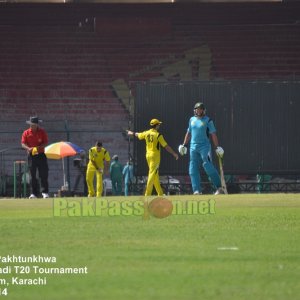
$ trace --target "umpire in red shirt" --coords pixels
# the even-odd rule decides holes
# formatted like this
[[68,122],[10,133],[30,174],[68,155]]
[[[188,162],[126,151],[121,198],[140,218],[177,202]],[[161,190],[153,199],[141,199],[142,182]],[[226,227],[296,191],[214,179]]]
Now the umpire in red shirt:
[[38,186],[38,181],[36,175],[37,169],[41,180],[42,194],[43,198],[48,198],[48,167],[47,158],[44,152],[45,147],[48,143],[48,136],[45,130],[39,126],[39,123],[42,122],[37,116],[30,117],[30,120],[25,122],[30,125],[30,128],[24,131],[22,135],[21,142],[22,147],[27,151],[28,155],[28,164],[31,175],[31,194],[29,198],[37,198],[39,189]]

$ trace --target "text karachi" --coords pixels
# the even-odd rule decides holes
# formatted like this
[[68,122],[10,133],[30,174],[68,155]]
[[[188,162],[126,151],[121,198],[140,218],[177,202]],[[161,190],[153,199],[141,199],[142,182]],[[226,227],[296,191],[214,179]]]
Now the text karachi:
[[12,277],[11,282],[12,285],[45,285],[47,284],[47,280],[46,277],[28,278],[26,278]]

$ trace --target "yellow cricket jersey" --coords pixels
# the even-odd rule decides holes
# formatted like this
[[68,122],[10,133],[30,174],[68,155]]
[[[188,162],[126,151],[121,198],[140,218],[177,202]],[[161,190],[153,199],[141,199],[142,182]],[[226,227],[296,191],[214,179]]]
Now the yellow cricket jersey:
[[157,130],[152,128],[150,130],[139,133],[138,134],[138,139],[141,140],[145,139],[146,145],[146,154],[160,154],[160,146],[165,147],[167,146],[167,143],[162,135]]
[[88,168],[93,167],[93,165],[92,161],[96,164],[98,168],[104,169],[104,160],[108,162],[110,161],[110,157],[109,153],[106,149],[102,147],[100,152],[97,151],[97,147],[91,147],[89,151],[89,161]]

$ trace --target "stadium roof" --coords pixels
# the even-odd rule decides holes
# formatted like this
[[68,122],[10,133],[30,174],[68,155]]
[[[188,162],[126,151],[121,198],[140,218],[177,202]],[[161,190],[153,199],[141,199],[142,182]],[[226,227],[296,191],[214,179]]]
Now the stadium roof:
[[[202,3],[233,2],[243,2],[247,3],[260,2],[287,2],[289,1],[279,0],[0,0],[0,3],[83,3],[81,4],[88,3],[105,3],[109,4],[114,3],[129,3],[127,4],[134,3],[198,3],[196,2]],[[294,0],[289,0],[292,1],[296,1]]]

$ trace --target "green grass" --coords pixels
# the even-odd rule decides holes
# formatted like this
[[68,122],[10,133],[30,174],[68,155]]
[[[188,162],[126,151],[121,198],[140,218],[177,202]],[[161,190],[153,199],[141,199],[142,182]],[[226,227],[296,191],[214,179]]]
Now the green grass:
[[[165,219],[154,219],[144,220],[142,216],[62,217],[53,217],[53,199],[42,200],[9,199],[0,200],[0,229],[1,235],[0,256],[15,255],[26,256],[39,255],[56,257],[56,264],[38,264],[45,267],[88,267],[88,275],[47,275],[47,286],[7,286],[9,295],[3,299],[42,299],[46,300],[87,299],[131,299],[223,299],[265,299],[296,299],[300,293],[299,277],[300,269],[300,195],[295,194],[249,195],[207,196],[171,196],[171,200],[216,199],[216,214],[198,215],[173,215]],[[0,279],[5,278],[9,281],[14,274],[0,274]],[[0,266],[27,265],[32,266],[37,264],[1,264]],[[32,273],[24,277],[34,278],[38,276]],[[140,199],[132,196],[131,201]],[[122,200],[126,198],[112,198]],[[232,250],[233,246],[239,250]]]

